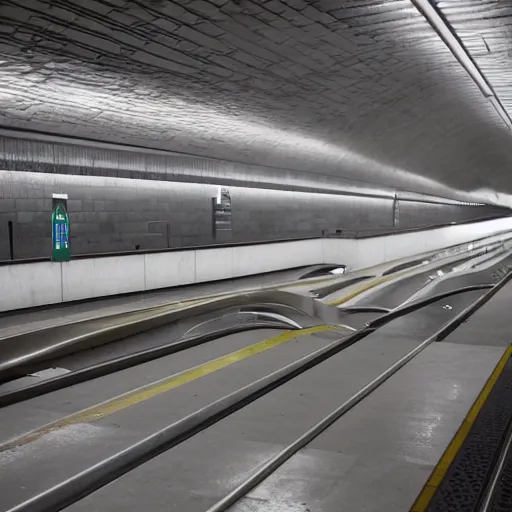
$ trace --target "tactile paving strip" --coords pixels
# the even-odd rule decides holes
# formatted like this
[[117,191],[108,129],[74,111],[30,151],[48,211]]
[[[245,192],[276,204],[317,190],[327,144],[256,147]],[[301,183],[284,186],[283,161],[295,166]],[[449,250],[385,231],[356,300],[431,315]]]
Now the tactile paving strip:
[[[472,427],[466,439],[429,504],[426,510],[430,512],[475,512],[478,508],[482,495],[485,490],[500,451],[504,435],[512,418],[512,360],[509,358]],[[499,501],[496,501],[498,508],[492,508],[497,512],[512,511],[512,491],[512,460],[508,460],[506,476],[509,484],[508,489],[504,478]],[[505,508],[500,505],[503,501]]]
[[504,465],[500,479],[495,489],[490,508],[490,512],[508,512],[512,511],[512,455],[509,453]]

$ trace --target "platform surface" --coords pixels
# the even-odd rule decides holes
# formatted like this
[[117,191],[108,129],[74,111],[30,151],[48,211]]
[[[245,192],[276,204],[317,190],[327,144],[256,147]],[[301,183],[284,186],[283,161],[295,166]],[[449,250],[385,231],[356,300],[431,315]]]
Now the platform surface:
[[[233,511],[267,512],[408,511],[468,412],[509,343],[507,306],[512,298],[512,285],[507,286],[446,340],[432,344],[234,506]],[[0,510],[6,510],[214,401],[340,338],[343,334],[323,331],[292,335],[288,341],[264,351],[238,359],[214,371],[197,374],[195,378],[168,389],[159,385],[195,367],[202,368],[218,359],[281,336],[283,331],[268,329],[227,336],[201,346],[4,408],[0,428]],[[156,457],[65,509],[73,512],[97,511],[206,511],[267,460],[393,365],[485,292],[479,290],[449,297],[395,320],[360,341],[168,451]],[[144,385],[156,386],[157,393],[111,410],[100,403]],[[98,405],[99,417],[76,416],[82,409]],[[67,416],[61,424],[40,428]],[[34,438],[26,433],[39,428]],[[165,329],[158,334],[165,338]]]

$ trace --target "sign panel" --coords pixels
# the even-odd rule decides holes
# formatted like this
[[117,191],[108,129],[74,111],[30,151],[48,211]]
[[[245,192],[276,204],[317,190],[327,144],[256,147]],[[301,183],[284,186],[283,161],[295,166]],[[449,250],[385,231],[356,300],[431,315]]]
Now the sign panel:
[[69,219],[67,211],[67,195],[61,194],[53,194],[53,201],[52,224],[52,261],[68,261],[71,257],[71,253],[69,233]]
[[393,226],[395,227],[399,227],[400,209],[400,205],[399,200],[397,195],[395,194],[393,205]]
[[213,236],[216,240],[220,238],[225,241],[229,240],[231,238],[232,230],[232,221],[231,198],[229,189],[220,186],[217,197],[212,199],[213,209]]

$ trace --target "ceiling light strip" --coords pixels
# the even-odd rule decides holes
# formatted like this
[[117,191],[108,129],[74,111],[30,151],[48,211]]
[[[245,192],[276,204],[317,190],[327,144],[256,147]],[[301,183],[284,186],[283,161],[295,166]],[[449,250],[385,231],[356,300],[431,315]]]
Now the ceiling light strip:
[[509,129],[512,130],[512,122],[508,114],[504,109],[494,92],[478,68],[471,58],[447,25],[436,9],[429,0],[411,0],[412,3],[430,24],[439,35],[448,48],[480,89],[483,95],[488,98],[500,117]]
[[493,106],[504,122],[511,131],[512,129],[512,121],[503,108],[501,104],[495,96],[489,98],[490,101]]

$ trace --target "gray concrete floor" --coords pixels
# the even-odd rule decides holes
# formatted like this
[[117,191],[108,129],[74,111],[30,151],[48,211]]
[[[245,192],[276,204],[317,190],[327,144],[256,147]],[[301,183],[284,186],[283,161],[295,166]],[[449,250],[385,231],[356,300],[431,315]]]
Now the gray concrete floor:
[[304,511],[336,512],[343,510],[358,512],[408,511],[468,412],[511,340],[507,313],[512,295],[512,285],[507,285],[469,320],[443,341],[430,346],[366,399],[359,404],[232,508],[233,512]]
[[[1,507],[7,508],[49,487],[89,466],[222,397],[322,347],[340,337],[340,333],[300,336],[287,343],[240,361],[219,371],[199,378],[182,386],[89,424],[74,424],[49,433],[35,441],[17,448],[0,452],[0,483]],[[8,407],[2,412],[6,419],[0,427],[1,436],[4,441],[12,437],[137,387],[192,367],[240,348],[278,335],[279,331],[255,331],[234,335],[121,372]]]
[[8,439],[31,430],[40,426],[127,392],[131,390],[208,361],[257,342],[277,335],[283,331],[269,330],[247,332],[241,335],[232,335],[217,339],[211,342],[140,365],[74,386],[12,405],[2,409],[2,421],[0,425],[0,442],[4,443]]
[[497,293],[492,300],[487,303],[446,339],[446,342],[484,346],[491,346],[508,347],[512,342],[512,329],[510,323],[512,312],[511,308],[512,300],[512,284],[508,284]]
[[[233,508],[237,511],[330,512],[345,510],[352,512],[407,511],[503,352],[508,334],[506,308],[512,288],[508,286],[479,312],[478,323],[488,331],[501,321],[502,347],[470,339],[459,329],[447,341],[431,346],[307,447]],[[259,465],[367,384],[483,293],[473,292],[451,298],[448,309],[444,300],[391,323],[341,353],[263,397],[205,431],[139,467],[68,508],[73,512],[150,510],[156,512],[172,509],[188,512],[203,510],[217,501]],[[242,361],[95,422],[64,427],[23,446],[0,453],[0,510],[5,510],[223,396],[331,342],[338,334],[305,336]],[[231,336],[149,363],[3,409],[0,440],[5,440],[122,393],[278,334],[275,330],[250,332]]]
[[[496,271],[502,268],[512,261],[512,256],[508,253],[504,253],[495,258],[501,257],[501,259],[488,267],[471,272],[454,271],[454,268],[463,263],[478,263],[489,256],[479,256],[466,261],[467,257],[462,257],[460,261],[452,261],[425,272],[418,273],[400,280],[378,287],[363,294],[350,301],[350,304],[386,307],[391,309],[399,306],[420,290],[425,289],[425,294],[420,296],[423,298],[461,287],[479,284],[495,284],[502,276],[496,275]],[[429,276],[436,275],[438,269],[444,273],[444,277],[431,280]]]
[[[70,507],[73,512],[96,510],[121,511],[138,510],[146,504],[155,512],[174,509],[186,512],[204,510],[232,489],[238,482],[258,465],[294,439],[390,366],[436,330],[447,311],[439,303],[426,309],[396,321],[311,370],[305,373],[184,443],[150,461]],[[290,501],[285,508],[283,499],[268,508],[268,499],[262,510],[304,510],[308,507],[291,508],[300,502]],[[451,315],[475,299],[474,297],[460,298]],[[281,495],[293,492],[294,484],[290,481],[290,488],[280,490]],[[437,315],[437,322],[425,320]],[[414,325],[414,336],[408,335]],[[316,466],[312,466],[311,471],[316,474]],[[311,507],[311,511],[323,509]]]
[[366,399],[348,413],[297,455],[284,464],[278,471],[230,510],[238,512],[256,512],[286,510],[336,512],[343,510],[354,512],[408,511],[455,433],[502,354],[504,350],[494,347],[462,347],[447,343],[431,346]]
[[[366,300],[378,295],[378,305],[385,307],[395,307],[425,282],[427,271],[433,272],[437,269],[452,265],[459,261],[469,258],[467,254],[456,254],[458,255],[448,256],[440,260],[431,260],[431,256],[425,256],[425,261],[429,262],[398,271],[398,276],[391,276],[399,279],[396,283],[396,288],[394,282],[384,283],[358,295],[344,303],[345,306],[370,304],[375,305],[377,303]],[[321,300],[328,304],[333,301],[343,298],[348,293],[365,286],[366,282],[361,282],[336,291],[331,291],[328,295],[322,296]],[[386,270],[383,265],[355,272],[346,276],[368,275],[381,276]],[[408,261],[421,259],[421,255],[404,260]],[[395,268],[396,264],[387,264],[387,269]],[[408,276],[402,279],[403,275]]]

